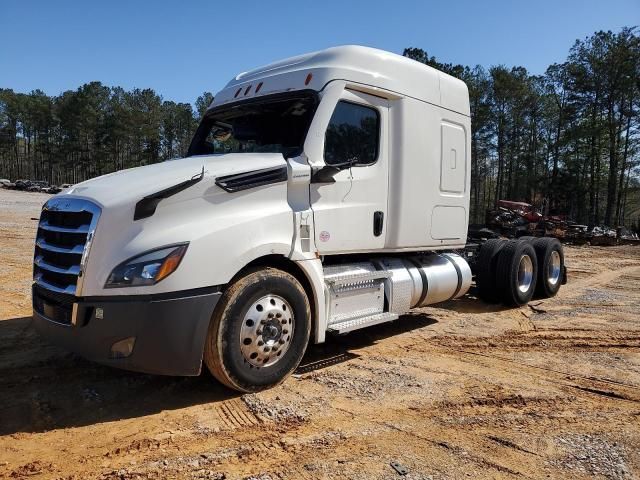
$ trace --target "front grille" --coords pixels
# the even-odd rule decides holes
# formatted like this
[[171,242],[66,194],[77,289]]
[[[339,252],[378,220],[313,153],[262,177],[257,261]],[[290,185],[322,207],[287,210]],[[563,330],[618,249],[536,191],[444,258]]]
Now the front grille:
[[50,200],[43,209],[38,227],[34,257],[34,282],[40,287],[50,292],[75,296],[80,293],[79,289],[83,266],[82,261],[90,245],[100,213],[100,208],[93,203],[85,200],[61,197]]

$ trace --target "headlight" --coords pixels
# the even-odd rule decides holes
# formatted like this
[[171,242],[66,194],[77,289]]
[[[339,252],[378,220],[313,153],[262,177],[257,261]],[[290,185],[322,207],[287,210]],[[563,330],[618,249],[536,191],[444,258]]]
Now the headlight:
[[153,285],[165,278],[177,269],[187,249],[187,244],[183,244],[158,249],[147,252],[132,258],[118,265],[111,273],[105,285],[105,288],[112,288],[132,286],[140,286]]

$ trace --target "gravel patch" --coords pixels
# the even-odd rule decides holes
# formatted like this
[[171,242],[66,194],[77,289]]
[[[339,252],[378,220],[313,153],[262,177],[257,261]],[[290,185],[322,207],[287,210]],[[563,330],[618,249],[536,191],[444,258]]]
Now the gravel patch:
[[631,474],[626,464],[626,456],[623,447],[616,442],[612,442],[599,436],[586,434],[556,436],[556,444],[566,452],[565,457],[549,462],[554,466],[578,472],[582,474],[586,473],[595,476],[601,476],[611,479],[622,479],[631,478]]
[[306,378],[323,385],[331,389],[346,393],[348,397],[378,398],[390,392],[397,392],[397,390],[410,390],[414,391],[424,389],[425,385],[412,375],[395,370],[364,365],[349,365],[349,374],[340,373],[332,371],[316,372]]
[[301,423],[307,420],[308,416],[306,409],[298,405],[279,403],[277,396],[275,401],[271,401],[267,402],[262,399],[256,394],[248,394],[241,397],[243,401],[252,413],[258,417],[278,423]]
[[624,297],[618,294],[613,293],[604,289],[598,289],[586,288],[583,294],[576,298],[575,300],[582,303],[583,302],[589,303],[598,304],[613,302],[617,302],[624,301]]

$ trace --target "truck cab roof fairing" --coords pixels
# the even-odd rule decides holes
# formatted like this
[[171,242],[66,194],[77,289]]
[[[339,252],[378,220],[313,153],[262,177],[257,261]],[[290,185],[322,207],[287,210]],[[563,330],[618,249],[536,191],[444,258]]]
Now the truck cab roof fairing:
[[[363,46],[348,45],[331,48],[282,60],[238,75],[227,84],[224,89],[216,94],[215,99],[210,108],[246,98],[280,92],[309,88],[319,91],[331,80],[340,79],[358,84],[375,86],[391,92],[407,96],[469,116],[468,90],[464,82],[424,64],[396,54]],[[311,80],[306,84],[308,73],[312,74]],[[260,88],[256,94],[258,84]]]

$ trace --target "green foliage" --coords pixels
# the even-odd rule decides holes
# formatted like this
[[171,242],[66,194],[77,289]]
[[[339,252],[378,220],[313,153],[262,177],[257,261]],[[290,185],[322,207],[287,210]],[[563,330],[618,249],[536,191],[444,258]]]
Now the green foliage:
[[472,123],[471,154],[472,159],[471,214],[473,222],[482,222],[486,208],[492,207],[497,199],[503,198],[533,203],[551,214],[565,214],[581,222],[590,224],[633,225],[640,221],[640,39],[632,28],[624,28],[618,33],[600,31],[583,40],[576,41],[564,63],[551,65],[543,76],[530,75],[523,67],[492,66],[487,73],[480,65],[472,69],[465,66],[442,63],[420,48],[406,48],[403,55],[463,79],[469,87]]
[[200,112],[195,112],[190,104],[165,101],[151,89],[126,91],[119,87],[107,87],[98,82],[90,82],[73,91],[67,91],[55,97],[49,97],[39,90],[26,94],[16,93],[9,89],[0,89],[0,177],[14,179],[25,178],[45,180],[55,184],[72,183],[121,169],[158,162],[167,159],[185,155],[200,117],[214,98],[208,91],[195,101]]
[[197,98],[195,103],[198,116],[201,117],[203,116],[207,109],[213,101],[214,97],[212,93],[208,92],[203,92],[203,94]]
[[[530,75],[523,67],[493,66],[487,69],[440,62],[421,48],[406,48],[402,54],[464,80],[469,88],[472,122],[471,145],[471,217],[473,222],[483,222],[485,209],[493,206],[498,198],[532,202],[549,213],[567,214],[581,223],[640,225],[640,39],[633,28],[625,28],[617,33],[599,31],[585,39],[576,41],[564,63],[551,65],[543,76]],[[198,122],[213,99],[213,94],[205,92],[195,100],[195,110],[188,104],[165,101],[151,89],[129,91],[93,82],[51,98],[38,89],[27,94],[0,88],[0,177],[42,179],[58,184],[72,183],[117,170],[184,156]]]

